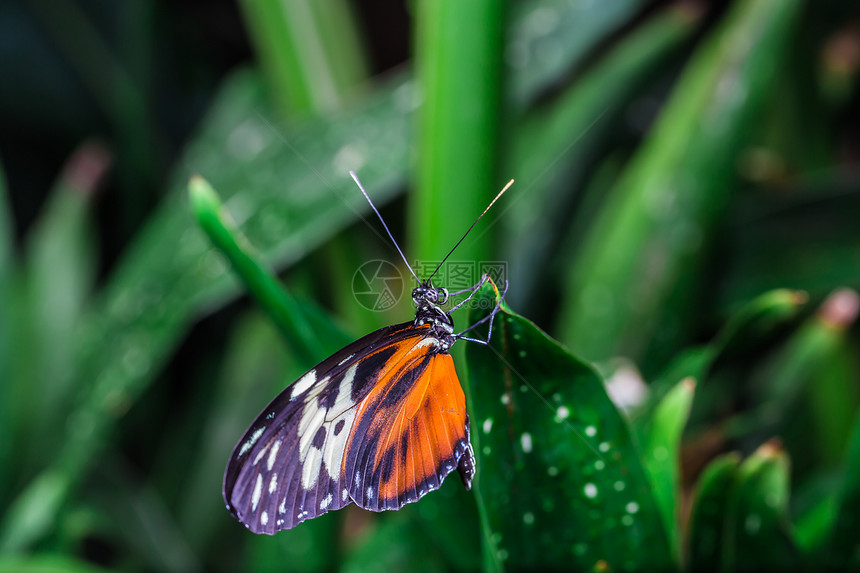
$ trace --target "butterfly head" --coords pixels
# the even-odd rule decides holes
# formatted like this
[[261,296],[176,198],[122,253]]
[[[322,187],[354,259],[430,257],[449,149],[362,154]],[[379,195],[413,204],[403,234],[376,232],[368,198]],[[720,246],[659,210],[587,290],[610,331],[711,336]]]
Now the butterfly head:
[[431,327],[431,334],[439,339],[441,343],[442,350],[446,351],[456,339],[453,333],[453,320],[449,313],[439,306],[447,302],[449,294],[446,288],[436,288],[429,279],[421,282],[412,292],[412,297],[416,307],[416,317],[414,323],[417,327],[428,323]]

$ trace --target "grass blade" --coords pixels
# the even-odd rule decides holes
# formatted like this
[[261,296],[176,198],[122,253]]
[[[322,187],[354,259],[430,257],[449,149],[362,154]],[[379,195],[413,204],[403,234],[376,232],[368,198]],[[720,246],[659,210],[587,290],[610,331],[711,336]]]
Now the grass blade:
[[[648,347],[650,359],[657,361],[668,352],[666,336],[677,336],[678,325],[682,322],[685,288],[693,276],[714,223],[720,219],[732,178],[733,160],[771,86],[771,79],[788,43],[800,2],[796,0],[766,0],[736,3],[719,28],[695,54],[655,127],[607,201],[570,274],[570,293],[562,315],[563,341],[587,358],[600,361],[621,353],[638,360]],[[675,325],[675,331],[654,332],[658,325]]]

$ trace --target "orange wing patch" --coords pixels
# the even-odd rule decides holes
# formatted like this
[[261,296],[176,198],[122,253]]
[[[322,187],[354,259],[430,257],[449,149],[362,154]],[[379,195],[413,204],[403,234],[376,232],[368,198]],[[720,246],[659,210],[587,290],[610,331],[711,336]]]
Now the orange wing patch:
[[397,509],[439,487],[446,475],[457,467],[468,489],[474,470],[474,459],[469,441],[468,419],[465,406],[465,398],[454,369],[453,360],[449,354],[436,352],[433,346],[439,343],[433,337],[426,337],[417,342],[406,340],[388,363],[391,367],[381,372],[375,386],[360,406],[347,450],[351,454],[344,459],[344,470],[351,483],[351,497],[360,506],[371,510]]

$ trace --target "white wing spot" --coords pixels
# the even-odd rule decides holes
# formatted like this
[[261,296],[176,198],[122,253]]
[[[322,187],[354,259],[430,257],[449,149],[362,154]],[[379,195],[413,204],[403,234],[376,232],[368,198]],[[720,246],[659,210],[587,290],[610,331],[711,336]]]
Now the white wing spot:
[[277,479],[278,475],[277,473],[273,473],[269,486],[269,493],[272,494],[276,491],[277,487]]
[[302,479],[301,484],[304,489],[309,490],[313,488],[316,484],[321,470],[322,454],[320,450],[312,447],[309,452],[302,466]]
[[372,487],[368,487],[367,489],[366,496],[368,500],[372,500],[373,498],[373,491]]
[[286,498],[284,498],[281,503],[278,509],[279,513],[283,514],[286,513]]
[[347,499],[348,495],[348,491],[347,489],[343,489],[342,494],[342,500],[344,503]]
[[255,465],[261,460],[268,450],[269,446],[268,445],[260,449],[257,455],[254,459],[253,461],[253,465]]
[[290,399],[291,401],[296,399],[296,397],[308,390],[316,381],[316,371],[312,369],[293,384],[291,390]]
[[240,457],[248,451],[257,441],[265,430],[265,425],[255,431],[249,439],[243,444],[237,457]]
[[271,446],[270,451],[267,462],[267,468],[270,472],[272,470],[275,460],[281,444],[283,440],[279,440]]
[[260,518],[260,521],[263,526],[266,526],[268,522],[268,514],[266,511],[262,511]]
[[320,506],[320,510],[326,510],[331,504],[333,500],[333,497],[331,493],[330,493],[321,501]]
[[259,503],[262,492],[262,474],[258,473],[257,478],[254,489],[252,495],[252,511],[256,511],[256,509]]
[[338,366],[340,366],[344,364],[350,360],[352,357],[353,359],[354,354],[350,354],[350,355],[340,362],[339,361]]

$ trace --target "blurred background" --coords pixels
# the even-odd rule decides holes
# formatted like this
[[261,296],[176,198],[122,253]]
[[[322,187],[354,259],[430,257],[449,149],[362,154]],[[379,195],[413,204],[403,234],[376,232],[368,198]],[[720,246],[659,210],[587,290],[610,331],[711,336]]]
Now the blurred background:
[[[665,1],[661,0],[292,1],[4,0],[0,10],[0,345],[0,571],[272,571],[474,570],[481,568],[483,539],[474,500],[454,478],[439,492],[398,512],[375,515],[350,507],[271,538],[252,536],[225,511],[219,486],[230,450],[256,414],[284,386],[347,341],[412,315],[406,299],[383,312],[368,311],[353,297],[354,274],[363,263],[381,258],[405,269],[346,172],[355,169],[411,261],[439,261],[509,178],[517,182],[451,257],[456,260],[506,263],[510,305],[606,376],[613,399],[634,418],[670,388],[679,361],[709,356],[686,426],[680,460],[684,512],[703,467],[724,452],[752,453],[766,442],[790,463],[789,545],[812,560],[834,544],[840,500],[853,499],[860,520],[860,441],[851,439],[860,400],[860,333],[855,323],[860,301],[860,5],[846,0]],[[321,327],[318,352],[299,352],[262,313],[192,218],[186,187],[192,173],[207,178],[248,240]],[[461,349],[455,358],[466,385]]]

